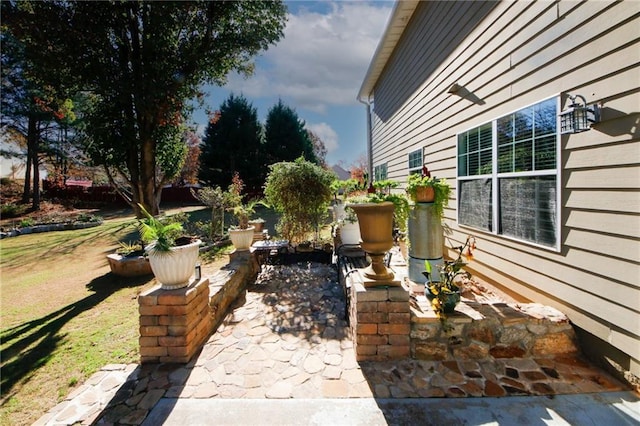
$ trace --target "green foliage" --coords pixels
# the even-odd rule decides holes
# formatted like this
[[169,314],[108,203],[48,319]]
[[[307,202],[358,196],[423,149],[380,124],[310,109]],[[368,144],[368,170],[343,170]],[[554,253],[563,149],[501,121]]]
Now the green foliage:
[[431,276],[432,268],[429,261],[425,259],[425,271],[428,278],[427,286],[430,293],[433,297],[431,302],[434,310],[441,320],[446,320],[445,306],[451,302],[454,306],[460,299],[460,289],[458,283],[459,278],[471,279],[471,274],[462,269],[468,264],[462,260],[463,253],[470,260],[473,256],[472,252],[475,248],[475,237],[468,236],[464,245],[456,248],[458,255],[456,259],[452,260],[445,260],[442,265],[439,265],[439,271],[440,281],[431,282]]
[[376,192],[389,194],[392,191],[390,190],[399,187],[399,183],[393,180],[389,179],[383,179],[385,180],[381,180],[373,182],[373,186],[376,191]]
[[163,221],[155,218],[141,205],[138,205],[145,216],[145,218],[139,220],[139,230],[142,240],[146,243],[153,243],[153,252],[166,253],[170,252],[171,247],[175,246],[176,239],[182,234],[183,228],[182,223],[173,221],[174,219],[167,219]]
[[305,122],[300,119],[294,110],[279,100],[278,104],[274,105],[268,112],[265,127],[265,155],[267,160],[267,164],[273,164],[277,162],[285,162],[292,161],[301,156],[312,163],[320,164],[314,152],[313,143],[305,127]]
[[238,172],[245,180],[246,185],[253,190],[260,188],[264,182],[267,170],[264,162],[262,144],[262,127],[258,120],[257,111],[247,99],[242,96],[235,96],[231,94],[220,106],[218,118],[208,124],[203,140],[200,164],[199,179],[209,185],[225,187],[230,184],[234,172]]
[[1,216],[4,218],[9,218],[18,216],[24,209],[17,205],[13,203],[8,203],[6,204],[2,204],[1,208],[0,209]]
[[265,190],[266,202],[282,215],[279,223],[280,231],[287,240],[299,242],[305,240],[305,235],[311,231],[315,231],[317,236],[320,224],[327,213],[327,209],[332,195],[331,184],[334,179],[334,174],[300,157],[293,162],[282,162],[271,165],[271,170],[266,180]]
[[135,242],[131,241],[132,242],[119,242],[119,247],[116,251],[116,253],[121,255],[121,256],[125,257],[132,254],[132,253],[139,252],[143,250],[143,246],[139,242]]
[[385,202],[392,202],[394,205],[394,221],[395,225],[403,234],[407,229],[407,223],[409,215],[409,204],[407,198],[401,194],[376,192],[368,195],[366,198],[366,202],[378,203]]
[[348,179],[344,180],[334,179],[331,185],[331,189],[336,198],[341,192],[343,200],[345,200],[355,191],[360,190],[360,182],[356,179]]
[[444,214],[444,209],[448,204],[451,193],[451,188],[445,178],[437,178],[429,176],[423,176],[420,174],[416,173],[410,175],[407,182],[406,191],[411,198],[415,200],[417,188],[423,186],[428,186],[433,187],[434,191],[433,211],[438,217],[442,218]]
[[19,226],[22,228],[33,226],[35,222],[33,218],[28,217],[20,220]]
[[217,237],[221,237],[224,233],[224,212],[238,202],[235,194],[232,194],[229,190],[224,191],[218,186],[214,187],[205,187],[197,191],[191,190],[192,194],[202,203],[211,208],[211,224],[208,228],[208,233],[209,237],[212,241]]

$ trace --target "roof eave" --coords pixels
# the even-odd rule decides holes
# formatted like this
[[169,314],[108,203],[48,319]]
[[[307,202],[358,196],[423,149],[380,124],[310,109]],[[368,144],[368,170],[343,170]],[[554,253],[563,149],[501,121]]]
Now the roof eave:
[[399,0],[395,4],[386,28],[372,59],[358,94],[358,100],[362,102],[369,102],[373,88],[378,80],[406,27],[420,0]]

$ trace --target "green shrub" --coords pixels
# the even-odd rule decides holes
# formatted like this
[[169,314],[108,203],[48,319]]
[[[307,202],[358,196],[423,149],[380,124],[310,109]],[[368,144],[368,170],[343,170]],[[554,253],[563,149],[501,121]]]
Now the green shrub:
[[35,222],[33,218],[28,217],[20,220],[19,226],[22,228],[33,226]]
[[284,238],[294,242],[299,242],[305,240],[308,233],[315,231],[317,241],[321,221],[325,218],[332,195],[331,185],[335,178],[334,174],[300,157],[293,162],[282,162],[271,165],[265,186],[265,194],[268,204],[281,214],[278,229]]
[[19,216],[24,209],[24,208],[20,207],[20,206],[13,203],[9,203],[5,204],[2,204],[0,211],[1,216],[4,218],[9,218]]

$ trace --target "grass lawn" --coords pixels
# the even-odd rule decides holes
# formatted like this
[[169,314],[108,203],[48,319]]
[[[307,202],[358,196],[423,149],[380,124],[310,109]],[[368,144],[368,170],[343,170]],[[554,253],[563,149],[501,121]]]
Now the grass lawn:
[[[105,257],[116,249],[119,241],[136,240],[138,236],[133,215],[129,212],[127,216],[112,217],[96,228],[25,235],[0,241],[0,306],[2,314],[0,326],[1,376],[0,425],[21,425],[33,423],[100,368],[111,363],[138,363],[138,313],[137,296],[142,290],[155,283],[153,276],[138,278],[124,278],[112,275]],[[203,262],[203,273],[211,273],[228,262],[226,256]],[[207,217],[207,210],[201,210],[190,214]]]

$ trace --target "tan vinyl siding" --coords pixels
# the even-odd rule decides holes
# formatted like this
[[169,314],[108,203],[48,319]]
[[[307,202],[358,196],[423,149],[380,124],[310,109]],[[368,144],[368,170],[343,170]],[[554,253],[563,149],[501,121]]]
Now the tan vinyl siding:
[[[425,161],[434,175],[448,178],[455,189],[444,219],[453,232],[446,240],[448,246],[461,243],[469,232],[478,236],[478,253],[473,265],[476,272],[531,299],[560,308],[578,325],[629,355],[639,376],[640,344],[640,71],[640,1],[558,2],[502,2],[490,5],[477,2],[420,2],[373,91],[372,154],[373,164],[388,163],[388,178],[406,182],[408,152],[424,147]],[[559,250],[550,250],[497,235],[458,226],[456,220],[456,142],[457,134],[542,100],[560,96],[562,108],[568,104],[568,94],[583,94],[589,103],[602,103],[602,120],[589,132],[561,136],[561,197]],[[446,92],[454,82],[464,89],[455,95]]]

